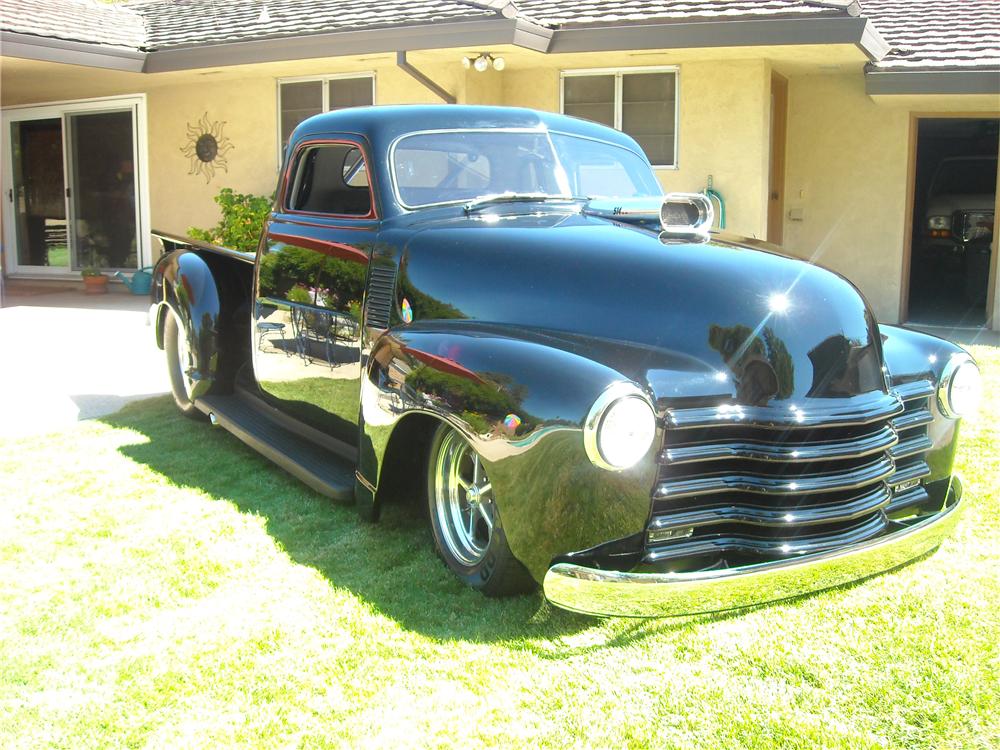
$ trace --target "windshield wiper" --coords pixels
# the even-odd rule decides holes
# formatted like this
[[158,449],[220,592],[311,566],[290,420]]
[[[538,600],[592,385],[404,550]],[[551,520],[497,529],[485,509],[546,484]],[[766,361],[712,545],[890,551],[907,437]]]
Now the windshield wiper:
[[567,195],[555,195],[546,193],[518,192],[506,192],[502,193],[478,196],[465,203],[464,210],[469,213],[483,206],[500,203],[526,202],[555,200],[560,201],[572,201],[585,199]]

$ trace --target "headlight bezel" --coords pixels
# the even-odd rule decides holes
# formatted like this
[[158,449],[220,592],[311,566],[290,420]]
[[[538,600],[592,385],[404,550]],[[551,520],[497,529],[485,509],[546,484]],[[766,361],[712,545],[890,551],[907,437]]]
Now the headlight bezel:
[[[634,384],[626,382],[619,382],[613,384],[603,391],[595,401],[585,421],[583,433],[585,450],[592,463],[606,471],[621,472],[633,467],[646,455],[655,440],[657,424],[655,409],[646,394]],[[601,450],[601,434],[606,418],[615,406],[626,399],[634,399],[642,403],[648,411],[649,425],[651,427],[649,440],[640,454],[637,453],[634,460],[625,464],[613,464]]]
[[964,419],[971,415],[977,408],[979,401],[970,408],[957,407],[953,395],[953,387],[959,372],[965,368],[969,368],[966,372],[975,372],[978,381],[977,389],[981,395],[981,375],[978,365],[970,355],[963,353],[954,355],[947,361],[938,384],[937,397],[939,410],[946,417],[953,419]]

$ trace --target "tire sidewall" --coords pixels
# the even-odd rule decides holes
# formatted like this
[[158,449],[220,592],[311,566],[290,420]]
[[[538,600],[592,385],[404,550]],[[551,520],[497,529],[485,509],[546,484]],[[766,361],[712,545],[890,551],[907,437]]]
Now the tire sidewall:
[[427,507],[436,550],[448,568],[465,584],[475,589],[481,590],[489,587],[496,577],[502,574],[506,562],[513,559],[494,499],[494,508],[495,512],[493,530],[489,545],[481,561],[471,566],[465,564],[455,558],[450,552],[444,540],[436,505],[436,466],[440,449],[446,436],[454,428],[443,423],[434,433],[428,453],[426,477],[427,487]]
[[171,392],[177,407],[186,417],[200,417],[201,413],[196,407],[193,401],[188,397],[184,382],[184,376],[177,349],[177,337],[187,333],[181,329],[182,323],[178,315],[172,310],[168,308],[164,324],[164,348],[166,353],[168,373],[171,387]]

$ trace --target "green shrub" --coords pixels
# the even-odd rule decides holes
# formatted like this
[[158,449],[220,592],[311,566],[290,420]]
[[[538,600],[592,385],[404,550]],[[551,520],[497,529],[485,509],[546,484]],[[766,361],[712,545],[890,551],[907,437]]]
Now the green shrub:
[[256,252],[261,230],[270,212],[273,201],[272,197],[236,193],[230,188],[222,188],[214,200],[220,206],[222,215],[220,222],[212,229],[188,228],[188,234],[193,238],[231,249],[252,253]]

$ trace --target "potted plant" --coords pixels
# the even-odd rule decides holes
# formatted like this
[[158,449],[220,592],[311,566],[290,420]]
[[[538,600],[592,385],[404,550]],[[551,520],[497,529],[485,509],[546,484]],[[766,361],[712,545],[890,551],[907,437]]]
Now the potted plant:
[[103,294],[107,293],[108,277],[101,272],[98,268],[92,267],[88,267],[81,270],[81,276],[83,280],[85,293],[90,294]]

